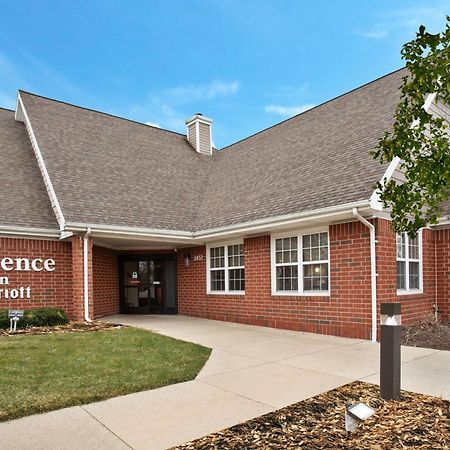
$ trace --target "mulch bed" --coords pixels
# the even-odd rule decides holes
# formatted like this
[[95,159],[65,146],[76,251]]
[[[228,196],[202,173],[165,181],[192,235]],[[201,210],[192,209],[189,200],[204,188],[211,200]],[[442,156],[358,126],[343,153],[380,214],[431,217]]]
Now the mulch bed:
[[0,337],[5,336],[30,335],[55,334],[56,333],[73,333],[86,332],[110,330],[124,327],[123,325],[99,321],[93,321],[91,322],[72,322],[66,325],[47,327],[30,327],[22,329],[18,329],[16,332],[10,332],[9,329],[5,330],[0,330]]
[[450,351],[450,323],[442,323],[430,320],[410,326],[404,326],[402,329],[402,345],[430,348],[440,350],[445,350]]
[[[365,449],[379,450],[412,448],[417,449],[450,449],[450,402],[434,397],[403,391],[400,401],[385,401],[379,398],[379,387],[368,383],[354,382],[317,396],[221,431],[174,448],[179,450],[232,449]],[[345,432],[345,404],[362,401],[376,410],[375,414],[359,426],[355,433]]]

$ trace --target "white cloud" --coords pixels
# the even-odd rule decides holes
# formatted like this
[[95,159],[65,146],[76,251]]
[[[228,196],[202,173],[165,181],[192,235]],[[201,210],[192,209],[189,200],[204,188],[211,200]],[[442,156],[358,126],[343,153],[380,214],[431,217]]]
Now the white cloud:
[[186,103],[193,101],[208,100],[218,97],[224,97],[236,94],[238,91],[240,86],[238,81],[226,82],[216,80],[206,84],[192,85],[179,86],[162,91],[160,95],[164,98],[175,101],[175,102]]
[[146,125],[158,128],[160,128],[162,127],[158,124],[153,122],[145,122]]
[[375,27],[370,30],[366,31],[358,31],[354,33],[363,37],[375,39],[380,39],[385,37],[388,36],[388,31],[385,29],[379,27]]
[[304,105],[292,106],[272,105],[268,105],[264,108],[266,112],[273,113],[280,115],[284,117],[290,117],[299,114],[308,110],[317,105],[314,104],[302,104]]
[[217,98],[227,98],[235,95],[240,90],[240,83],[237,81],[230,81],[214,80],[210,82],[198,84],[189,84],[166,88],[158,91],[154,90],[150,91],[146,99],[139,104],[131,108],[129,113],[132,117],[143,118],[151,118],[151,122],[147,122],[147,124],[158,124],[165,128],[181,132],[185,132],[185,120],[199,110],[206,106],[207,103]]

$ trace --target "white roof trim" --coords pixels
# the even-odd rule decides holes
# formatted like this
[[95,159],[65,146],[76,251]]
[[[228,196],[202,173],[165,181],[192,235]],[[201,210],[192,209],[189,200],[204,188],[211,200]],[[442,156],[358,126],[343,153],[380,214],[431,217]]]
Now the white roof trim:
[[308,211],[286,215],[266,218],[244,223],[228,225],[220,228],[200,230],[196,232],[145,228],[120,226],[113,226],[101,224],[73,223],[66,223],[65,231],[70,232],[83,232],[90,227],[93,236],[129,238],[156,239],[162,241],[167,241],[192,244],[196,242],[200,243],[209,238],[216,238],[222,236],[225,238],[230,234],[241,233],[252,233],[266,231],[270,228],[276,228],[282,226],[294,226],[308,220],[332,220],[334,216],[351,211],[353,207],[370,209],[369,200],[361,201]]
[[195,238],[205,240],[203,239],[216,238],[222,236],[226,237],[227,235],[239,233],[260,233],[271,232],[284,227],[302,226],[305,222],[313,220],[321,220],[328,221],[339,220],[338,216],[347,213],[351,214],[352,208],[366,208],[370,211],[370,205],[368,200],[361,201],[350,203],[298,213],[275,217],[267,218],[245,223],[230,225],[214,229],[197,231],[193,233]]
[[[401,161],[399,157],[394,157],[387,168],[382,177],[380,182],[383,186],[390,180],[397,169]],[[375,189],[370,198],[370,204],[371,208],[377,211],[382,211],[383,209],[382,203],[380,199],[380,195],[379,190]]]
[[424,109],[428,114],[429,110],[429,109],[433,103],[437,94],[435,93],[431,93],[433,94],[429,94],[426,99],[423,106]]
[[61,207],[58,200],[50,178],[34,132],[32,128],[31,123],[25,108],[19,92],[18,93],[16,115],[16,119],[19,121],[22,117],[31,141],[32,147],[34,151],[47,191],[53,209],[61,231],[64,230],[65,222]]
[[56,229],[32,228],[28,227],[14,226],[5,226],[1,225],[0,228],[0,236],[4,237],[35,238],[55,239],[56,241],[60,236],[60,232]]
[[[381,184],[383,185],[390,180],[400,164],[402,160],[398,157],[394,157],[385,172],[380,181]],[[382,211],[383,209],[382,202],[381,202],[379,193],[376,189],[372,195],[370,199],[370,204],[371,208],[375,210]],[[429,109],[433,103],[435,99],[437,93],[431,93],[433,94],[428,94],[423,106],[424,110],[429,114]],[[414,121],[411,126],[413,127],[418,124]]]

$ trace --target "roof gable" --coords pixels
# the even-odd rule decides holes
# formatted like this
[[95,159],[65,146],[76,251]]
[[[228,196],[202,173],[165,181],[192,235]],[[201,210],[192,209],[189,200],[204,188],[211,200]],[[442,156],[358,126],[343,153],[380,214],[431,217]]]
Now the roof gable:
[[321,105],[219,151],[214,151],[211,157],[196,153],[187,142],[186,136],[23,92],[20,94],[66,222],[134,227],[168,230],[198,231],[361,201],[370,199],[375,184],[386,169],[368,155],[380,137],[391,125],[400,94],[399,89],[404,68]]
[[184,136],[145,125],[21,92],[21,96],[67,222],[116,225],[187,230],[191,229],[199,205],[210,163],[210,159],[193,151]]

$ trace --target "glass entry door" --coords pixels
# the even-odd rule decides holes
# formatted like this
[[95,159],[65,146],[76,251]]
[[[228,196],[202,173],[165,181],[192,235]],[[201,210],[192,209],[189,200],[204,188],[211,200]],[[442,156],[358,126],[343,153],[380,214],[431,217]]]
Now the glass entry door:
[[123,312],[136,313],[144,313],[159,312],[165,309],[164,293],[163,289],[164,285],[164,271],[163,269],[164,261],[145,258],[132,260],[124,260],[122,264],[122,300]]

